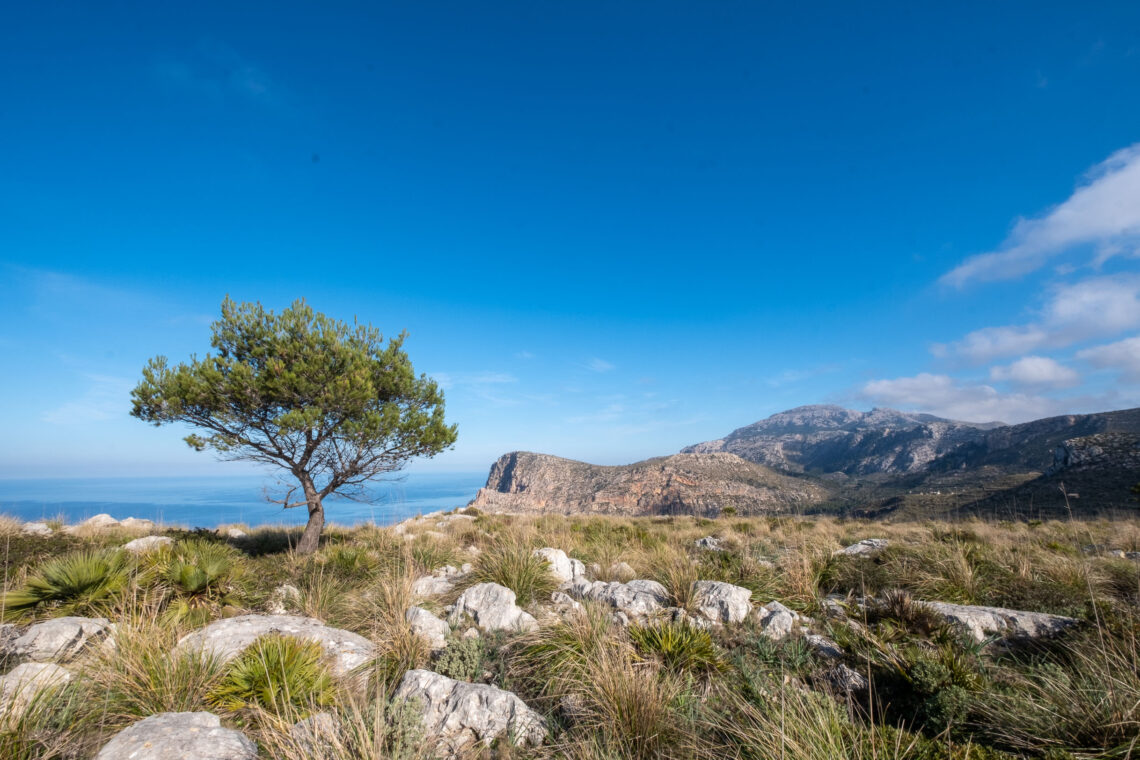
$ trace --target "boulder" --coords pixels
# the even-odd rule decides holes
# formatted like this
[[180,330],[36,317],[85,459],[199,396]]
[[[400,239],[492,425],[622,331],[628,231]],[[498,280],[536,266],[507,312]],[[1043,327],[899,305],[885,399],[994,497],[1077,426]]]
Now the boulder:
[[532,554],[546,560],[549,565],[552,574],[560,584],[564,585],[585,574],[585,566],[581,561],[569,558],[563,550],[548,547],[536,550]]
[[719,538],[711,536],[707,536],[695,541],[695,545],[700,549],[711,551],[724,551],[723,540]]
[[489,685],[460,682],[427,670],[411,670],[406,673],[393,697],[394,702],[410,702],[417,707],[427,739],[439,744],[450,753],[457,753],[477,743],[488,746],[499,736],[509,737],[516,746],[540,746],[546,735],[546,721],[514,694]]
[[134,554],[142,554],[166,546],[171,546],[175,542],[169,537],[152,535],[135,539],[123,545],[122,549]]
[[516,605],[516,594],[506,587],[492,583],[481,583],[468,588],[460,595],[449,616],[448,622],[455,626],[461,624],[468,617],[482,630],[505,630],[528,631],[537,628],[537,620]]
[[941,616],[948,622],[961,628],[977,641],[982,642],[989,633],[1012,638],[1041,638],[1055,635],[1078,623],[1077,619],[1044,613],[1021,611],[991,607],[960,605],[942,602],[929,602],[918,602]]
[[757,617],[761,633],[769,638],[777,641],[781,640],[791,633],[799,619],[798,614],[777,601],[773,601],[760,608],[757,612]]
[[48,663],[26,663],[17,666],[4,676],[0,676],[0,725],[6,722],[17,722],[45,690],[63,686],[71,680],[71,673],[62,667]]
[[266,603],[266,609],[269,614],[276,615],[286,615],[292,610],[300,609],[302,602],[301,591],[291,584],[283,584],[273,589]]
[[122,519],[118,524],[119,527],[130,530],[152,530],[157,527],[155,522],[151,520],[132,517]]
[[435,570],[429,575],[419,577],[413,583],[412,591],[414,595],[421,598],[445,594],[453,590],[456,581],[465,574],[461,569],[449,565]]
[[21,533],[25,535],[29,535],[46,537],[53,535],[53,531],[45,522],[30,522],[24,524],[21,528]]
[[738,623],[744,621],[751,611],[751,593],[749,589],[722,582],[712,581],[697,581],[693,588],[693,609],[697,614],[714,623]]
[[844,664],[840,663],[828,671],[825,677],[835,692],[848,694],[862,692],[868,688],[868,682],[865,676]]
[[257,746],[240,732],[222,727],[218,716],[205,712],[158,713],[138,721],[114,736],[96,756],[95,760],[257,760]]
[[225,661],[232,659],[259,638],[271,634],[279,634],[317,642],[330,660],[330,668],[334,675],[343,676],[377,656],[375,646],[365,638],[352,632],[327,626],[317,619],[290,615],[261,615],[251,614],[218,620],[183,637],[175,647],[175,652],[198,651],[218,657]]
[[104,512],[91,517],[79,523],[68,530],[68,532],[74,532],[80,530],[103,530],[119,526],[119,521]]
[[617,578],[623,581],[627,581],[636,578],[636,571],[627,562],[621,561],[611,565],[609,569],[609,576]]
[[886,548],[889,544],[888,539],[874,538],[867,538],[833,553],[837,555],[854,556],[869,556],[879,552]]
[[650,580],[634,580],[624,583],[599,581],[591,582],[580,576],[574,582],[567,586],[566,593],[573,597],[595,601],[607,604],[630,619],[641,622],[662,612],[669,597],[668,592],[660,583]]
[[406,609],[405,618],[414,633],[427,641],[433,652],[447,647],[447,638],[450,634],[451,630],[447,623],[422,607],[414,606]]
[[228,528],[222,533],[226,538],[232,540],[239,540],[247,537],[248,533],[236,528]]
[[64,662],[76,656],[82,649],[103,639],[114,630],[108,619],[67,616],[48,620],[31,626],[9,644],[6,653],[18,659],[39,662]]

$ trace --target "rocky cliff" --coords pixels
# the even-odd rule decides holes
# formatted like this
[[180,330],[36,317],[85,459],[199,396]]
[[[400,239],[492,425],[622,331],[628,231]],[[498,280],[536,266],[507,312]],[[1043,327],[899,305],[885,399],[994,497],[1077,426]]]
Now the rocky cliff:
[[828,500],[830,494],[824,485],[782,474],[729,453],[681,454],[620,466],[602,466],[531,452],[511,452],[500,457],[492,467],[486,485],[469,505],[489,511],[623,514],[627,515],[676,514],[714,515],[729,505],[741,514],[790,511],[815,506]]

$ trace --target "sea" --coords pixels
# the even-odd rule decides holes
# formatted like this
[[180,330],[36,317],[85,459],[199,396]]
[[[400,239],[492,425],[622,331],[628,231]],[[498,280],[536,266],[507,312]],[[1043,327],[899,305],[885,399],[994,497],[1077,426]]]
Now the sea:
[[[211,528],[224,523],[241,523],[251,526],[305,524],[308,515],[304,507],[284,509],[267,498],[282,495],[285,490],[275,478],[254,475],[223,477],[167,477],[43,479],[0,479],[0,514],[28,521],[58,519],[71,525],[102,512],[120,520],[129,517],[148,519],[167,525]],[[370,485],[365,501],[350,500],[334,496],[325,500],[326,521],[347,526],[368,523],[386,526],[420,514],[465,506],[486,481],[486,472],[456,473],[409,473]]]

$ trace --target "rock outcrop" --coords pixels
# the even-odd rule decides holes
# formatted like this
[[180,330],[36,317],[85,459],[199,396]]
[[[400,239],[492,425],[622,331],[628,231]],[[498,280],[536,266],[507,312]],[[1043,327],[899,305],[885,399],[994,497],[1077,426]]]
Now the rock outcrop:
[[425,640],[433,651],[442,649],[447,646],[447,638],[450,634],[451,630],[447,623],[434,615],[429,611],[420,607],[414,606],[406,609],[405,618],[414,634]]
[[478,743],[488,746],[500,736],[509,737],[516,746],[540,746],[546,736],[545,720],[514,694],[489,685],[462,682],[425,670],[410,670],[405,675],[393,697],[394,702],[410,702],[418,707],[427,741],[436,742],[452,754]]
[[11,638],[5,646],[5,654],[15,659],[39,662],[66,662],[74,657],[85,648],[103,640],[114,630],[107,618],[94,618],[66,616],[31,625],[18,636]]
[[692,604],[696,613],[712,623],[719,624],[738,623],[744,621],[752,610],[751,593],[749,589],[722,582],[712,581],[699,581],[694,584]]
[[330,660],[330,669],[335,675],[342,676],[375,657],[376,652],[374,644],[358,634],[328,626],[316,619],[289,615],[243,615],[216,621],[182,638],[175,647],[176,652],[200,651],[218,657],[224,661],[233,658],[259,638],[271,634],[279,634],[317,642]]
[[163,536],[152,535],[135,539],[123,545],[122,549],[133,554],[141,554],[164,547],[173,545],[173,539]]
[[548,563],[551,573],[561,585],[567,584],[572,582],[577,578],[585,575],[585,565],[579,560],[570,558],[563,550],[548,547],[534,550],[534,555],[542,558]]
[[941,616],[948,622],[961,628],[977,641],[982,642],[990,634],[1013,638],[1039,638],[1053,636],[1078,623],[1077,619],[1044,613],[1022,611],[991,607],[961,605],[934,601],[918,602]]
[[724,507],[732,507],[739,515],[759,514],[812,506],[826,500],[828,493],[824,486],[784,475],[731,454],[681,454],[620,466],[601,466],[531,452],[514,452],[503,456],[492,466],[487,482],[470,505],[488,511],[540,513],[586,513],[635,515],[668,514],[716,515]]
[[660,583],[650,580],[633,580],[625,583],[598,581],[592,582],[581,576],[568,586],[566,590],[570,596],[584,600],[590,600],[608,605],[618,613],[625,615],[627,619],[637,622],[644,622],[664,611],[669,598],[668,592]]
[[162,713],[145,718],[133,724],[113,737],[96,756],[95,760],[257,760],[257,746],[240,732],[222,727],[218,716],[204,712],[182,712],[178,713]]
[[0,678],[0,728],[6,723],[16,723],[26,712],[46,691],[64,686],[71,680],[71,673],[62,667],[48,663],[26,663],[17,666]]

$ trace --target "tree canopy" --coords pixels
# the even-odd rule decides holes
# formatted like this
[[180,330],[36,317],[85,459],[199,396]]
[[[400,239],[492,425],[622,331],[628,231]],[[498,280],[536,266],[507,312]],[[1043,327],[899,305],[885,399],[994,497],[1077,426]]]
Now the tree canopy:
[[[297,549],[304,554],[316,550],[324,522],[323,499],[334,493],[358,498],[368,480],[401,469],[410,458],[434,456],[454,445],[457,427],[444,422],[444,396],[433,379],[416,374],[403,347],[406,332],[384,343],[380,331],[370,325],[347,324],[314,311],[303,299],[277,314],[256,303],[236,303],[227,297],[222,304],[222,317],[211,325],[213,353],[173,367],[163,355],[150,360],[144,368],[142,381],[132,390],[132,416],[157,425],[180,422],[200,429],[184,439],[196,450],[213,450],[225,459],[246,460],[285,468],[298,481],[281,502],[287,507],[307,506],[310,518]],[[298,487],[304,498],[292,499]]]

